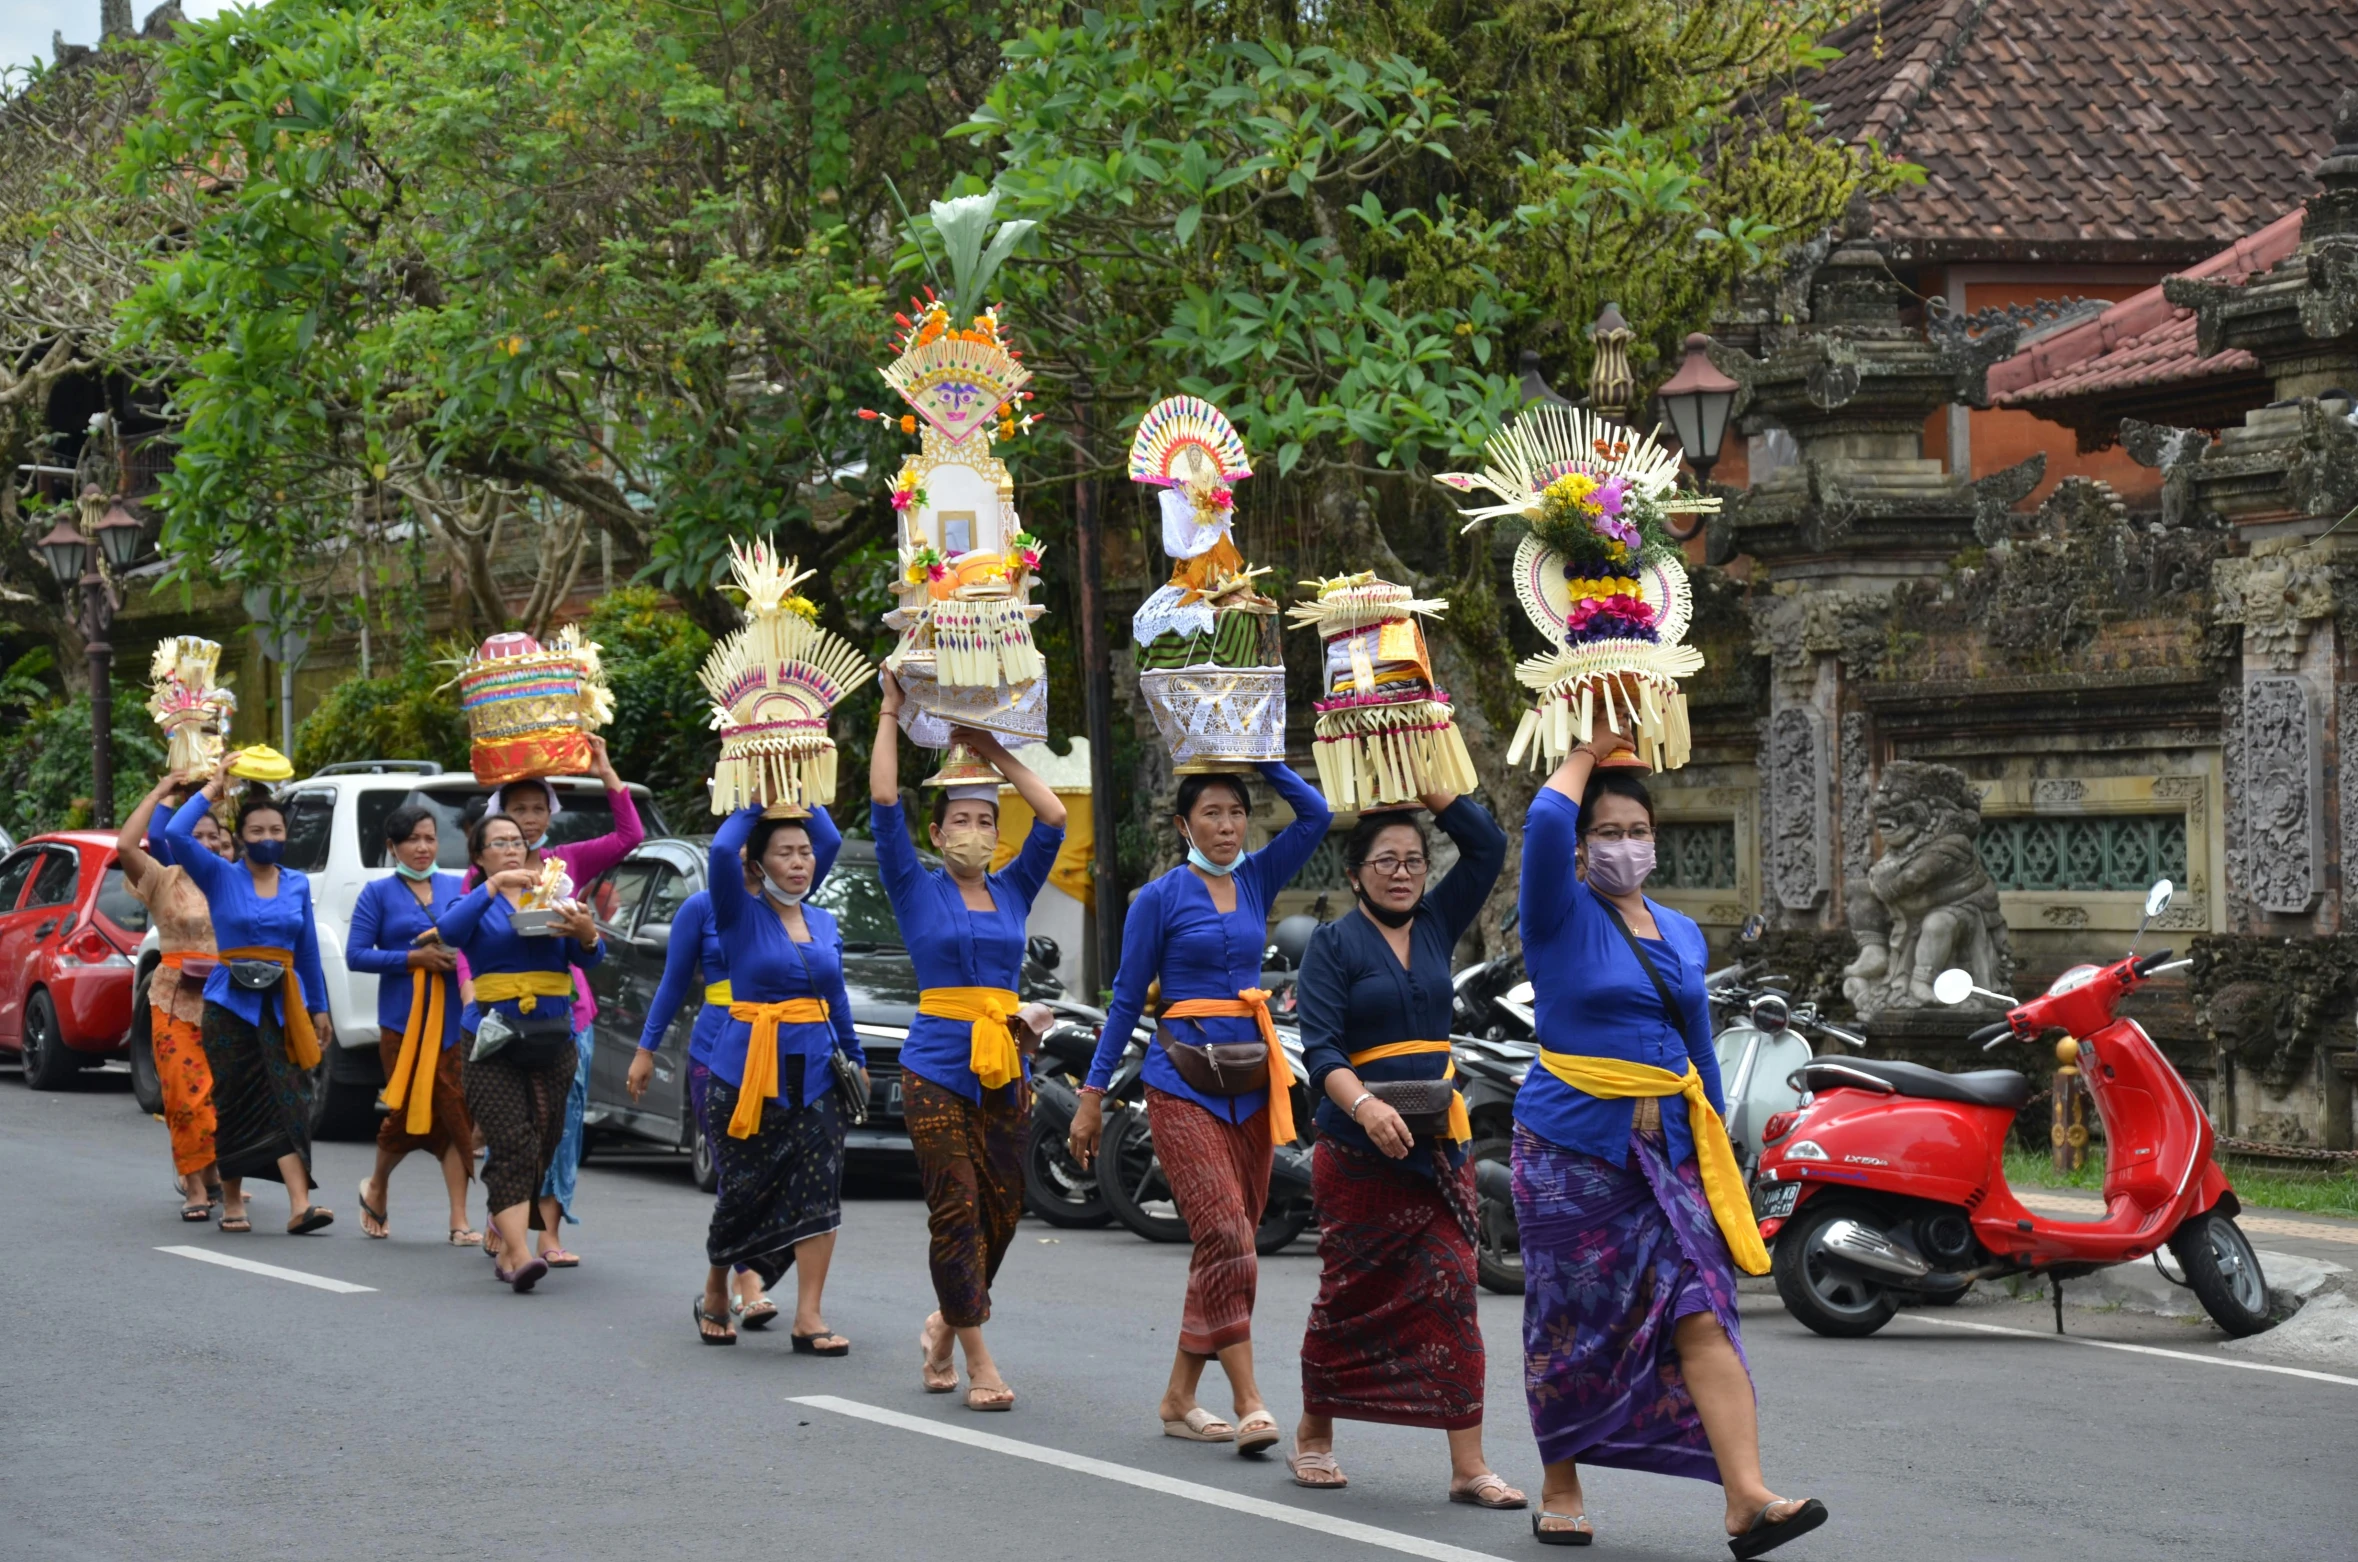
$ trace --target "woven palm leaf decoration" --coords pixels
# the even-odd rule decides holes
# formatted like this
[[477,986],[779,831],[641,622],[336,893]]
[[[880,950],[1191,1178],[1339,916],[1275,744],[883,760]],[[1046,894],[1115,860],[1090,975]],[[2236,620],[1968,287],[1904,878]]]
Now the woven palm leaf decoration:
[[216,682],[222,647],[216,642],[193,636],[176,636],[159,642],[150,661],[151,695],[146,706],[167,737],[167,768],[174,771],[212,770],[224,753],[224,737],[237,706],[234,693]]
[[1129,474],[1133,481],[1167,487],[1184,487],[1194,483],[1214,481],[1231,484],[1252,474],[1244,445],[1229,419],[1215,406],[1200,398],[1185,395],[1167,398],[1148,410],[1136,431],[1129,455]]
[[837,781],[837,752],[828,729],[830,712],[843,695],[873,676],[873,666],[854,646],[815,623],[815,606],[793,588],[811,577],[758,541],[749,548],[731,545],[733,585],[744,596],[749,623],[721,640],[705,661],[699,676],[714,705],[711,724],[721,735],[720,757],[712,780],[711,807],[716,815],[755,805],[780,812],[806,812],[832,803]]
[[1513,563],[1516,596],[1554,648],[1519,664],[1517,679],[1538,696],[1510,744],[1509,762],[1557,763],[1572,746],[1593,736],[1600,715],[1631,737],[1641,761],[1656,769],[1676,769],[1689,758],[1690,736],[1681,681],[1703,667],[1702,652],[1682,642],[1693,608],[1684,554],[1665,526],[1667,514],[1716,511],[1718,499],[1677,490],[1678,457],[1652,439],[1580,408],[1534,407],[1511,420],[1485,443],[1482,473],[1442,473],[1438,480],[1461,493],[1484,489],[1501,502],[1464,511],[1470,528],[1486,519],[1518,516],[1530,526]]
[[1291,622],[1317,631],[1324,645],[1324,697],[1316,703],[1314,754],[1321,787],[1333,807],[1346,811],[1393,806],[1436,792],[1462,793],[1476,790],[1477,776],[1452,716],[1448,694],[1436,686],[1419,618],[1445,613],[1447,601],[1418,599],[1410,589],[1363,573],[1303,583],[1315,596],[1289,609]]

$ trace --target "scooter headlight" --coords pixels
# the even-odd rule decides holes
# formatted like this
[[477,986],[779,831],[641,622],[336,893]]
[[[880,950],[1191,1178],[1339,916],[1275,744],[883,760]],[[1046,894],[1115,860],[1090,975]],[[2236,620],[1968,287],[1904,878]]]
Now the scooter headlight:
[[1785,1148],[1782,1153],[1785,1159],[1793,1161],[1828,1162],[1831,1157],[1813,1140],[1803,1139]]

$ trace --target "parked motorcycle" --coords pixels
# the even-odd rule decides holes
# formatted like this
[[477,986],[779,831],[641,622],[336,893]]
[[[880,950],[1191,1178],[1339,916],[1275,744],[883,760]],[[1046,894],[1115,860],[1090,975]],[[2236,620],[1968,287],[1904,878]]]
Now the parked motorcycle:
[[1485,1289],[1501,1294],[1522,1295],[1525,1281],[1512,1189],[1510,1162],[1514,1097],[1537,1057],[1537,1045],[1528,1041],[1462,1035],[1453,1037],[1453,1060],[1473,1135],[1468,1151],[1475,1173],[1478,1217],[1476,1248],[1478,1278]]
[[1815,1005],[1795,1002],[1767,976],[1756,983],[1745,980],[1747,968],[1738,966],[1709,974],[1712,1004],[1732,1016],[1715,1037],[1714,1044],[1727,1109],[1726,1126],[1748,1178],[1760,1161],[1765,1124],[1801,1106],[1800,1073],[1818,1056],[1810,1038],[1820,1037],[1850,1048],[1864,1048],[1866,1038],[1819,1018]]
[[[2004,1181],[2005,1140],[2032,1087],[2023,1073],[2002,1069],[1952,1074],[1900,1061],[1822,1058],[1802,1067],[1803,1106],[1767,1122],[1754,1202],[1764,1237],[1773,1241],[1776,1284],[1787,1311],[1815,1332],[1836,1337],[1869,1336],[1889,1321],[1901,1299],[1952,1300],[1980,1280],[2028,1272],[2048,1279],[2061,1332],[2061,1282],[2107,1267],[2172,1253],[2204,1310],[2232,1336],[2267,1329],[2269,1296],[2261,1265],[2235,1220],[2240,1204],[2213,1156],[2213,1128],[2200,1102],[2139,1024],[2116,1014],[2122,1000],[2156,974],[2188,965],[2165,950],[2141,958],[2130,954],[2108,965],[2075,965],[2029,1003],[1981,989],[1960,969],[1941,973],[1934,995],[1952,1006],[1978,994],[2008,1005],[2006,1017],[1967,1038],[1989,1049],[2061,1030],[2058,1056],[2076,1063],[2105,1130],[2105,1217],[2096,1221],[2064,1221],[2024,1209]],[[2168,905],[2174,889],[2163,879],[2149,893],[2139,932]]]
[[[1072,1158],[1068,1146],[1071,1125],[1098,1041],[1099,1027],[1062,1019],[1043,1036],[1033,1072],[1034,1106],[1024,1148],[1024,1186],[1026,1207],[1049,1224],[1070,1228],[1100,1228],[1114,1219],[1093,1172],[1081,1168]],[[1127,1058],[1113,1085],[1136,1095],[1136,1064]]]

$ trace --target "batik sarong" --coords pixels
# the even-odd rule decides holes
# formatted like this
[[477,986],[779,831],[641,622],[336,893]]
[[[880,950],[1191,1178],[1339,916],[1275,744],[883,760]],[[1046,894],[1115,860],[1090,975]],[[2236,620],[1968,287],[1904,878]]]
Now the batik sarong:
[[[776,1285],[792,1263],[796,1244],[838,1229],[845,1132],[832,1087],[806,1107],[786,1097],[765,1100],[757,1132],[740,1139],[727,1134],[726,1125],[737,1108],[740,1088],[696,1064],[690,1090],[719,1174],[716,1201],[707,1236],[708,1263],[757,1273],[766,1289]],[[789,1097],[799,1095],[800,1069],[789,1082]]]
[[1267,1201],[1273,1152],[1267,1119],[1258,1113],[1239,1125],[1226,1122],[1197,1104],[1148,1086],[1144,1095],[1156,1154],[1194,1245],[1178,1343],[1185,1352],[1208,1356],[1250,1339],[1258,1272],[1255,1236]]
[[1022,1209],[1022,1147],[1028,1116],[1028,1091],[1014,1086],[984,1092],[979,1103],[911,1074],[904,1074],[904,1115],[916,1156],[929,1213],[929,1266],[940,1312],[951,1327],[980,1326],[990,1315],[989,1289],[1015,1233]]

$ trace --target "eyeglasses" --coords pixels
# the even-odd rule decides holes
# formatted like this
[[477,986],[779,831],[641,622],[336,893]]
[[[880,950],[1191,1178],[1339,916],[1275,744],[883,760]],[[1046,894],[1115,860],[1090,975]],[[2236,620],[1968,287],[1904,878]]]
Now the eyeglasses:
[[1589,832],[1592,839],[1609,842],[1629,841],[1650,842],[1656,838],[1654,830],[1649,826],[1632,827],[1604,826]]
[[1399,857],[1387,855],[1368,859],[1363,865],[1364,869],[1383,877],[1421,877],[1427,872],[1429,864],[1424,856]]

